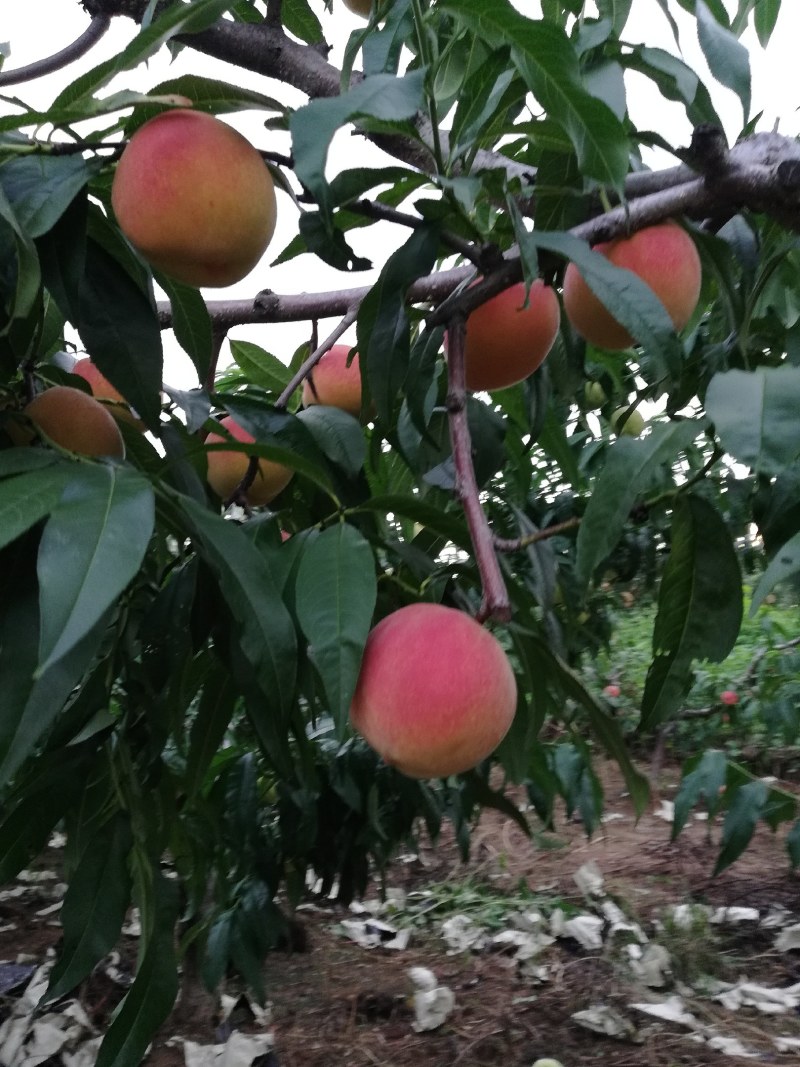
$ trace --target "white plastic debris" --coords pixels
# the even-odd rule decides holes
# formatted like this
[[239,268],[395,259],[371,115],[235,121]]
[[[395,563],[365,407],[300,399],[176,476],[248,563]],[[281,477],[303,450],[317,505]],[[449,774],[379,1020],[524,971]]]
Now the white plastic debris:
[[597,862],[593,860],[584,864],[574,872],[573,878],[580,892],[588,898],[604,896],[604,879]]
[[536,956],[545,948],[554,943],[554,939],[543,933],[535,933],[519,930],[507,929],[496,934],[491,938],[490,948],[500,951],[506,951],[513,950],[513,957],[517,962],[530,959]]
[[730,906],[717,908],[711,916],[709,921],[713,924],[722,925],[738,925],[748,922],[759,922],[760,912],[755,908]]
[[448,946],[448,954],[454,954],[469,951],[478,952],[485,949],[488,939],[485,929],[479,926],[467,915],[459,913],[444,921],[441,930],[444,939]]
[[606,1004],[599,1004],[572,1014],[571,1019],[584,1028],[603,1035],[623,1040],[634,1038],[636,1034],[636,1029],[632,1023],[613,1008]]
[[779,929],[790,924],[792,916],[790,911],[782,905],[778,904],[771,904],[765,916],[761,917],[760,925],[766,929]]
[[651,988],[662,988],[672,982],[672,971],[670,954],[664,946],[654,943],[649,943],[644,949],[639,945],[630,943],[627,947],[633,973],[646,985]]
[[415,1019],[411,1026],[417,1032],[430,1031],[441,1027],[455,1007],[455,995],[448,986],[439,986],[435,974],[427,968],[415,967],[408,970],[408,974],[414,988],[413,1003]]
[[669,823],[674,823],[674,802],[662,799],[659,808],[653,812],[654,817],[661,819]]
[[714,997],[730,1010],[738,1010],[744,1006],[756,1007],[760,1011],[766,1014],[781,1014],[800,1008],[800,983],[784,988],[770,987],[746,981],[741,982]]
[[785,952],[800,949],[800,923],[796,923],[783,929],[774,942],[775,947],[778,951]]
[[675,906],[672,911],[672,920],[678,929],[689,930],[699,918],[709,918],[712,912],[711,908],[706,905],[698,904],[681,904]]
[[563,923],[563,930],[560,936],[570,937],[577,941],[584,949],[595,950],[603,947],[602,932],[604,921],[601,917],[586,915],[580,915],[568,920]]
[[367,920],[343,920],[340,925],[347,936],[361,947],[369,949],[380,947],[388,949],[401,951],[407,948],[410,940],[411,933],[410,929],[399,930],[379,920],[371,918]]
[[202,1045],[188,1040],[184,1042],[184,1054],[186,1067],[250,1067],[259,1058],[270,1052],[274,1046],[274,1038],[272,1034],[249,1035],[234,1031],[224,1044]]
[[520,979],[539,984],[549,981],[549,969],[546,965],[536,964],[532,959],[520,961],[517,972]]
[[695,1016],[687,1010],[681,997],[676,995],[664,1001],[656,1002],[630,1003],[630,1008],[665,1021],[675,1023],[693,1028],[698,1024]]
[[773,1043],[779,1052],[789,1052],[796,1051],[800,1052],[800,1037],[795,1037],[779,1036],[773,1038]]

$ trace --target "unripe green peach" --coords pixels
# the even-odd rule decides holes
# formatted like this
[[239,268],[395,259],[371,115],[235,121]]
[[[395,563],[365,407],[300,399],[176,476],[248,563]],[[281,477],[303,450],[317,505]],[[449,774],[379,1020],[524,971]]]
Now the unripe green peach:
[[124,443],[117,423],[106,407],[97,400],[79,389],[56,385],[34,397],[24,410],[29,419],[44,436],[62,448],[87,456],[98,457],[107,456],[123,458],[125,453]]
[[644,419],[640,412],[636,409],[631,412],[627,419],[623,422],[625,416],[629,409],[625,406],[615,409],[612,414],[610,420],[612,427],[617,435],[622,435],[635,437],[639,437],[643,431],[646,424]]
[[[230,498],[244,477],[249,467],[249,458],[246,453],[221,449],[207,452],[207,481],[223,502]],[[295,472],[281,464],[262,458],[259,462],[254,481],[246,492],[246,500],[252,506],[262,506],[271,502],[288,484]],[[256,440],[229,415],[220,420],[220,424],[235,440],[252,444]],[[228,439],[220,434],[210,433],[206,438],[206,444],[223,443]]]
[[407,775],[419,778],[442,777],[465,771],[490,755],[508,731],[515,714],[517,698],[516,681],[506,654],[496,638],[469,615],[457,610],[432,603],[418,603],[401,608],[383,619],[369,634],[350,711],[351,724],[386,761]]
[[474,391],[503,389],[524,380],[538,368],[547,356],[556,338],[560,323],[560,311],[556,293],[539,279],[531,286],[529,304],[525,307],[525,287],[523,283],[511,286],[484,303],[468,316],[466,328],[465,355],[466,386]]
[[319,404],[337,407],[357,417],[361,414],[362,384],[359,357],[357,352],[348,366],[348,358],[351,351],[351,346],[344,344],[334,346],[323,355],[303,384],[302,396],[304,407]]
[[[691,237],[674,222],[669,221],[642,229],[632,235],[596,245],[593,250],[600,253],[616,266],[630,270],[649,286],[664,305],[676,330],[681,330],[688,322],[696,308],[700,293],[702,274],[700,258]],[[563,294],[565,312],[574,329],[592,345],[611,350],[622,350],[634,343],[631,334],[612,315],[588,286],[576,266],[570,262],[564,275]]]
[[600,382],[592,381],[585,384],[584,391],[585,405],[587,410],[592,410],[600,408],[606,403],[608,399],[605,390]]
[[178,107],[154,117],[137,129],[121,156],[112,185],[112,205],[120,227],[133,246],[151,264],[177,280],[196,286],[228,286],[245,277],[260,260],[273,234],[276,217],[275,191],[270,173],[258,152],[239,132],[207,113]]

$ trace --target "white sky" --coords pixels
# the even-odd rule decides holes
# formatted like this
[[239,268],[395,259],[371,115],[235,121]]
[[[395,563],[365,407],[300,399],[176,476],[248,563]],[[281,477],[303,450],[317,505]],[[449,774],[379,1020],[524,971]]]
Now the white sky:
[[[800,80],[797,76],[797,43],[800,38],[800,3],[784,0],[775,33],[766,52],[761,49],[752,31],[743,39],[750,52],[753,81],[753,113],[765,112],[758,129],[771,129],[779,118],[781,132],[792,135],[800,133]],[[6,71],[55,52],[80,34],[89,21],[77,0],[2,0],[0,40],[10,42],[11,54],[5,64]],[[228,289],[208,291],[209,299],[247,298],[266,287],[281,293],[312,291],[368,284],[375,275],[349,275],[335,271],[308,255],[274,269],[268,264],[296,233],[296,211],[287,198],[279,193],[278,228],[266,256],[247,279]],[[165,53],[114,83],[112,89],[129,88],[144,91],[166,78],[189,72],[245,83],[290,103],[302,103],[301,96],[258,76],[235,70],[186,48],[171,66]],[[85,70],[120,50],[136,31],[132,21],[115,18],[107,35],[93,51],[69,69],[39,80],[7,88],[4,92],[37,107],[46,107],[63,87]],[[666,103],[639,75],[628,80],[628,106],[639,127],[658,130],[673,144],[687,144],[691,131],[679,105]],[[741,107],[735,95],[712,81],[697,44],[694,21],[674,4],[676,20],[681,28],[682,58],[705,79],[731,142],[741,127]],[[677,54],[677,47],[657,0],[635,0],[624,36],[626,41],[657,46]],[[307,327],[289,324],[234,329],[231,336],[250,339],[286,361],[307,335]],[[330,61],[338,63],[349,33],[364,23],[336,1],[334,15],[328,15],[321,0],[311,0],[333,49]],[[385,155],[344,131],[338,134],[331,157],[331,167],[390,163]],[[373,227],[351,236],[356,252],[371,258],[378,268],[392,249],[407,236]],[[286,139],[263,130],[258,113],[224,117],[244,131],[258,147],[288,152]],[[171,344],[166,344],[165,379],[172,384],[190,386],[194,376],[187,358]],[[521,11],[540,7],[529,0],[515,0]],[[326,336],[334,322],[320,323],[320,338]],[[733,0],[725,0],[729,12],[735,8]]]

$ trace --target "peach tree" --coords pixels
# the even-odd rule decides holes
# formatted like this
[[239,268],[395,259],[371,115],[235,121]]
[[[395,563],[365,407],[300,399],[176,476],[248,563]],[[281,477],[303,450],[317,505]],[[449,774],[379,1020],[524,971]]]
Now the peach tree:
[[[633,0],[551,0],[514,6],[506,0],[377,0],[363,21],[332,7],[354,27],[341,56],[328,53],[320,20],[331,0],[84,0],[88,30],[56,57],[0,71],[0,680],[0,880],[7,880],[42,850],[56,826],[67,833],[63,947],[46,998],[74,989],[116,942],[131,902],[142,914],[138,973],[100,1049],[99,1066],[135,1064],[176,999],[179,960],[191,953],[210,989],[232,969],[263,995],[262,960],[310,878],[349,900],[401,845],[451,819],[465,851],[474,813],[491,804],[525,824],[508,786],[520,786],[545,824],[559,796],[593,828],[603,805],[592,753],[603,749],[618,761],[638,811],[647,803],[647,785],[608,706],[576,670],[604,638],[603,581],[638,568],[647,545],[659,579],[658,612],[638,731],[645,735],[678,716],[697,662],[724,660],[738,635],[745,597],[737,547],[755,523],[763,550],[752,605],[800,569],[800,257],[800,149],[752,115],[746,30],[765,48],[781,16],[781,0],[658,0],[659,38],[635,44],[626,35]],[[146,262],[120,228],[111,203],[112,179],[124,146],[147,119],[185,103],[214,116],[246,111],[262,118],[255,143],[279,191],[279,212],[297,220],[292,241],[261,259],[246,300],[198,290]],[[348,715],[369,630],[395,609],[418,602],[440,603],[473,615],[499,637],[517,674],[517,714],[495,753],[469,772],[440,780],[409,779],[387,764],[351,730]],[[548,357],[523,380],[488,393],[467,390],[464,347],[470,313],[515,285],[561,287],[569,263],[631,340],[621,352],[587,343],[564,313]],[[701,796],[724,813],[720,862],[733,862],[757,824],[797,820],[795,801],[711,751],[688,767],[675,826]],[[136,410],[118,409],[125,459],[87,458],[26,417],[29,403],[59,385],[89,392],[93,382],[73,369],[80,355]],[[694,307],[678,328],[650,286],[591,246],[633,234],[674,219],[697,253],[702,279]],[[355,326],[362,381],[361,416],[326,404],[301,405],[302,384],[350,326]],[[82,71],[43,111],[25,104],[25,87],[99,48],[112,19],[132,19],[127,47]],[[742,135],[729,147],[709,89],[680,56],[678,19],[696,33],[712,77],[741,101]],[[626,94],[644,79],[692,125],[690,143],[675,143],[631,115]],[[269,262],[300,258],[339,270],[340,286],[285,295],[273,292]],[[191,54],[194,71],[135,92],[125,78],[164,49]],[[327,156],[334,134],[347,126],[385,153],[381,164],[331,169]],[[262,507],[247,499],[264,460],[288,469],[292,478]],[[165,336],[191,358],[195,378],[177,388],[161,380]],[[307,342],[295,353],[270,351],[268,323],[307,322]],[[241,457],[240,475],[222,500],[206,478],[221,451]],[[641,437],[623,430],[640,407],[653,412]],[[227,63],[227,80],[202,74],[207,56]],[[800,862],[800,823],[788,835],[791,862]],[[369,261],[353,248],[375,226]],[[247,341],[227,336],[241,326],[265,328]],[[653,148],[677,162],[651,166]],[[225,434],[229,417],[245,438]]]

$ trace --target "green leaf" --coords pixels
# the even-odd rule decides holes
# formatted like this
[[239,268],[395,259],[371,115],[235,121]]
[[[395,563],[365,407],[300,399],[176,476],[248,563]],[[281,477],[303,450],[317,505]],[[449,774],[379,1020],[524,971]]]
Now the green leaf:
[[667,426],[654,426],[652,432],[642,439],[618,438],[606,453],[606,459],[596,482],[578,532],[577,547],[576,576],[582,588],[586,588],[596,568],[609,554],[617,542],[630,512],[643,486],[650,482],[654,468],[661,464],[673,462],[682,451],[689,447],[701,429],[694,420],[672,423]]
[[726,784],[727,760],[723,751],[709,750],[692,758],[684,766],[680,787],[675,797],[674,816],[671,837],[674,841],[685,825],[690,811],[701,799],[705,799],[710,815],[717,809],[722,788]]
[[342,468],[349,476],[355,478],[364,467],[366,460],[366,445],[360,423],[350,414],[338,408],[316,404],[298,412],[297,417],[307,428],[320,448],[331,462]]
[[328,216],[333,206],[324,172],[329,146],[335,132],[341,127],[362,117],[369,117],[387,121],[394,121],[412,118],[422,105],[423,95],[424,71],[418,70],[400,78],[387,74],[372,75],[337,97],[314,100],[294,112],[291,117],[292,149],[297,177],[313,196],[323,214]]
[[632,5],[632,0],[598,0],[598,11],[601,18],[605,18],[611,21],[614,31],[617,36],[621,35],[629,16]]
[[514,80],[514,71],[509,69],[507,52],[502,51],[491,54],[474,71],[459,93],[457,106],[453,119],[450,137],[451,156],[457,155],[459,151],[470,148],[493,116],[507,89]]
[[713,873],[714,877],[734,862],[742,853],[749,843],[766,804],[769,792],[767,784],[760,780],[749,782],[737,788],[724,821],[719,852]]
[[64,463],[31,469],[14,477],[3,479],[0,483],[0,549],[20,536],[46,516],[55,508],[70,477],[75,471],[75,464]]
[[323,531],[319,536],[305,542],[296,581],[295,600],[298,621],[310,645],[309,652],[322,678],[330,711],[340,731],[344,730],[359,672],[364,645],[371,625],[377,594],[374,557],[370,546],[353,526],[341,523]]
[[791,865],[795,869],[800,866],[800,818],[795,823],[786,838],[785,844],[789,857]]
[[460,512],[447,513],[415,496],[405,496],[397,494],[373,496],[359,506],[358,511],[374,510],[382,514],[392,513],[418,523],[466,551],[471,551],[471,540],[462,516]]
[[797,434],[797,413],[800,408],[800,368],[787,366],[768,368],[762,367],[752,372],[732,370],[714,375],[707,390],[705,401],[706,410],[726,451],[760,474],[775,476],[795,462],[800,452],[800,441]]
[[292,375],[290,369],[275,356],[252,342],[237,340],[230,340],[231,356],[250,382],[270,392],[280,394],[290,382]]
[[759,580],[754,590],[749,611],[750,618],[754,616],[766,597],[778,583],[785,581],[800,572],[800,532],[791,538],[777,551]]
[[205,383],[211,365],[213,340],[211,320],[204,300],[199,291],[193,287],[176,281],[160,272],[154,272],[159,286],[164,290],[170,302],[172,313],[172,326],[175,338],[190,358],[197,372],[199,383]]
[[578,703],[587,713],[590,728],[608,753],[617,761],[632,799],[637,816],[642,814],[649,800],[649,788],[646,778],[634,767],[619,723],[609,715],[607,707],[587,689],[582,680],[551,648],[547,642],[538,638],[533,639],[567,697]]
[[0,165],[0,182],[20,224],[31,238],[38,238],[51,229],[60,218],[80,191],[103,166],[102,159],[86,160],[79,156],[59,156],[36,154],[11,159]]
[[[217,114],[259,109],[283,114],[286,108],[274,99],[254,90],[215,79],[191,74],[187,74],[160,83],[147,94],[151,97],[173,95],[184,96],[192,101],[195,109]],[[148,120],[164,110],[164,106],[144,103],[135,108],[125,125],[125,136],[129,137]]]
[[405,381],[410,355],[410,323],[405,298],[408,288],[418,277],[428,274],[433,266],[438,249],[438,231],[435,227],[423,226],[413,231],[406,243],[388,258],[375,284],[361,304],[357,324],[357,334],[362,373],[366,375],[370,394],[382,419],[390,423],[394,402]]
[[653,636],[654,659],[648,672],[642,704],[641,730],[649,730],[671,717],[679,710],[692,682],[691,666],[693,659],[720,662],[730,653],[739,633],[743,613],[741,572],[729,531],[716,508],[703,498],[689,494],[677,499],[674,506],[670,556],[664,569]]
[[152,872],[154,901],[153,922],[133,984],[116,1013],[99,1049],[95,1067],[139,1067],[156,1032],[172,1010],[178,991],[178,970],[175,946],[175,927],[179,911],[179,889],[177,883],[168,880],[157,869]]
[[762,48],[766,48],[775,28],[781,5],[781,0],[758,0],[754,12],[754,24],[757,35]]
[[231,7],[231,0],[192,0],[192,3],[178,3],[161,10],[159,17],[143,30],[118,54],[83,74],[57,96],[48,111],[53,112],[84,102],[86,98],[109,83],[117,73],[131,69],[144,62],[154,55],[175,35],[199,32],[211,25]]
[[744,125],[748,121],[751,102],[751,81],[748,51],[730,30],[720,24],[712,14],[704,0],[696,0],[695,10],[697,21],[698,39],[709,68],[714,76],[721,84],[735,92],[742,102]]
[[537,232],[533,235],[539,247],[563,256],[575,263],[588,286],[620,323],[647,349],[650,356],[659,356],[672,377],[678,377],[683,358],[683,349],[666,309],[650,287],[631,271],[614,266],[605,256],[592,250],[586,242],[567,234]]
[[620,187],[628,170],[630,145],[625,128],[606,105],[592,97],[583,87],[577,53],[563,30],[549,22],[527,18],[520,14],[505,0],[440,0],[439,9],[448,11],[492,46],[510,45],[513,62],[541,107],[565,129],[573,144],[584,174],[606,185]]
[[189,748],[184,779],[187,796],[193,797],[202,790],[205,775],[225,736],[238,696],[236,689],[228,672],[220,667],[206,680],[196,716],[192,724],[189,739]]
[[324,39],[322,28],[316,15],[306,0],[283,0],[281,8],[281,20],[286,31],[309,45],[320,44]]
[[132,469],[96,464],[82,464],[75,472],[47,523],[41,540],[37,566],[39,578],[41,623],[38,674],[42,673],[77,645],[92,628],[138,572],[151,537],[154,523],[154,499],[150,482]]
[[220,591],[240,628],[239,642],[242,652],[252,667],[261,692],[279,710],[285,712],[291,705],[294,694],[297,649],[295,633],[291,618],[276,589],[265,560],[260,552],[235,524],[225,520],[188,497],[179,496],[176,501],[186,518],[199,551],[217,576]]
[[71,991],[116,944],[130,901],[131,880],[127,862],[132,839],[129,816],[120,812],[93,832],[77,867],[71,875],[60,916],[64,932],[63,945],[57,962],[51,973],[45,1001],[50,1003]]
[[134,408],[150,429],[157,427],[159,421],[163,355],[160,329],[155,310],[135,281],[111,254],[90,238],[87,242],[85,271],[80,290],[80,318],[76,325],[87,351],[100,371],[119,391]]

